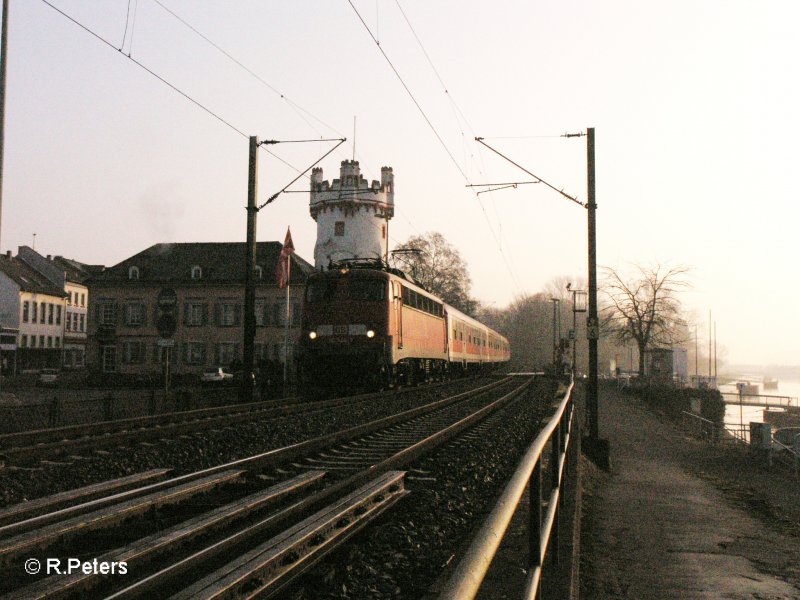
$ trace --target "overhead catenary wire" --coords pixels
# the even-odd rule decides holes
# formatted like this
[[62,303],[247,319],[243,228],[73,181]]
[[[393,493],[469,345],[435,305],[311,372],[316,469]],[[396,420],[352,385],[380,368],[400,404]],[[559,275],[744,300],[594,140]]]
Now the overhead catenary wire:
[[[49,7],[68,20],[79,27],[104,44],[113,49],[143,70],[161,82],[212,117],[226,126],[244,138],[250,138],[247,134],[227,120],[206,106],[136,59],[129,54],[125,54],[122,50],[117,48],[109,41],[70,15],[54,5],[47,0],[41,0],[42,3]],[[277,160],[297,172],[301,172],[298,168],[278,155],[262,146],[260,149],[272,156]]]
[[[470,179],[456,159],[404,80],[355,6],[351,0],[347,1],[368,33],[408,94],[441,145],[466,182],[470,184]],[[488,215],[479,195],[475,194],[485,220],[496,245],[510,275],[517,292],[520,293],[520,287],[515,275],[503,250],[502,243],[491,224]],[[460,109],[450,95],[444,82],[425,49],[419,37],[416,33],[410,21],[400,5],[399,0],[395,0],[405,20],[412,32],[428,62],[442,86],[449,100],[458,112],[464,117]],[[469,126],[468,121],[464,118],[464,122]]]
[[340,132],[317,116],[312,113],[292,100],[281,91],[267,81],[252,69],[246,65],[182,17],[159,0],[153,0],[153,2],[174,18],[251,76],[257,81],[290,105],[290,106],[307,125],[321,135],[319,131],[304,117],[302,113],[313,119],[327,129],[341,136]]

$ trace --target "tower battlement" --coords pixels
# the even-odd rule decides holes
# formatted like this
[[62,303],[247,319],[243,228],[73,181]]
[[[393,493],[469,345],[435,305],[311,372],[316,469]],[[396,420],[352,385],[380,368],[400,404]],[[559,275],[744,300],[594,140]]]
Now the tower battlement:
[[341,163],[339,178],[328,181],[323,179],[323,170],[319,167],[313,168],[310,181],[310,214],[317,223],[317,243],[315,249],[315,266],[322,269],[331,261],[352,258],[385,258],[388,250],[388,221],[394,216],[394,182],[392,167],[381,167],[381,181],[374,180],[370,182],[361,175],[359,161],[344,159]]

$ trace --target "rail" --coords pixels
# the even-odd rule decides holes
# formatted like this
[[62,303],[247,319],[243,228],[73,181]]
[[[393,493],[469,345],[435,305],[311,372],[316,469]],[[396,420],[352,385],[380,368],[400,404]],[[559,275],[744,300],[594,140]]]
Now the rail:
[[[735,424],[725,424],[721,425],[695,414],[682,410],[683,419],[689,418],[700,425],[700,433],[702,437],[715,441],[720,440],[729,440],[735,443],[740,443],[750,446],[750,432],[747,425]],[[784,443],[772,436],[768,456],[768,464],[770,464],[773,458],[793,468],[795,475],[800,477],[800,432],[794,438],[793,446]],[[724,434],[730,436],[726,438]]]
[[765,407],[775,407],[786,408],[799,407],[800,403],[796,397],[781,395],[753,394],[738,394],[738,392],[720,392],[726,404]]
[[[547,551],[550,546],[554,560],[558,560],[558,539],[560,510],[565,498],[562,494],[567,469],[578,467],[567,462],[567,452],[576,446],[572,443],[574,416],[574,403],[571,395],[575,381],[571,380],[553,416],[529,447],[494,508],[485,521],[439,597],[440,600],[463,600],[475,597],[508,528],[526,489],[530,482],[529,551],[529,566],[524,598],[535,599],[540,590],[542,572]],[[544,453],[549,443],[552,451],[549,465],[551,489],[547,501],[543,503],[543,467]]]

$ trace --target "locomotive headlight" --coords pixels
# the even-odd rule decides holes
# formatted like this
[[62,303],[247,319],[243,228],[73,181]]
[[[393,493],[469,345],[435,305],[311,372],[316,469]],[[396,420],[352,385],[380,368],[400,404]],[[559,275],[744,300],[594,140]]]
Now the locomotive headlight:
[[309,334],[308,333],[310,339],[313,340],[317,338],[317,335],[316,331],[310,331]]
[[375,331],[371,329],[366,332],[366,336],[371,339],[372,337],[373,339],[375,335]]

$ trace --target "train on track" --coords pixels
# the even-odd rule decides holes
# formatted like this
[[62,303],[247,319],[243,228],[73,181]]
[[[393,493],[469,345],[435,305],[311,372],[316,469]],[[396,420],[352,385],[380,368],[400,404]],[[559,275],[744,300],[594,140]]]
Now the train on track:
[[510,345],[505,337],[473,318],[445,303],[401,271],[374,260],[352,260],[333,265],[326,271],[312,274],[307,281],[301,321],[301,335],[299,347],[299,363],[301,382],[308,387],[343,387],[352,384],[378,390],[397,384],[408,385],[427,380],[434,380],[493,369],[510,361]]

